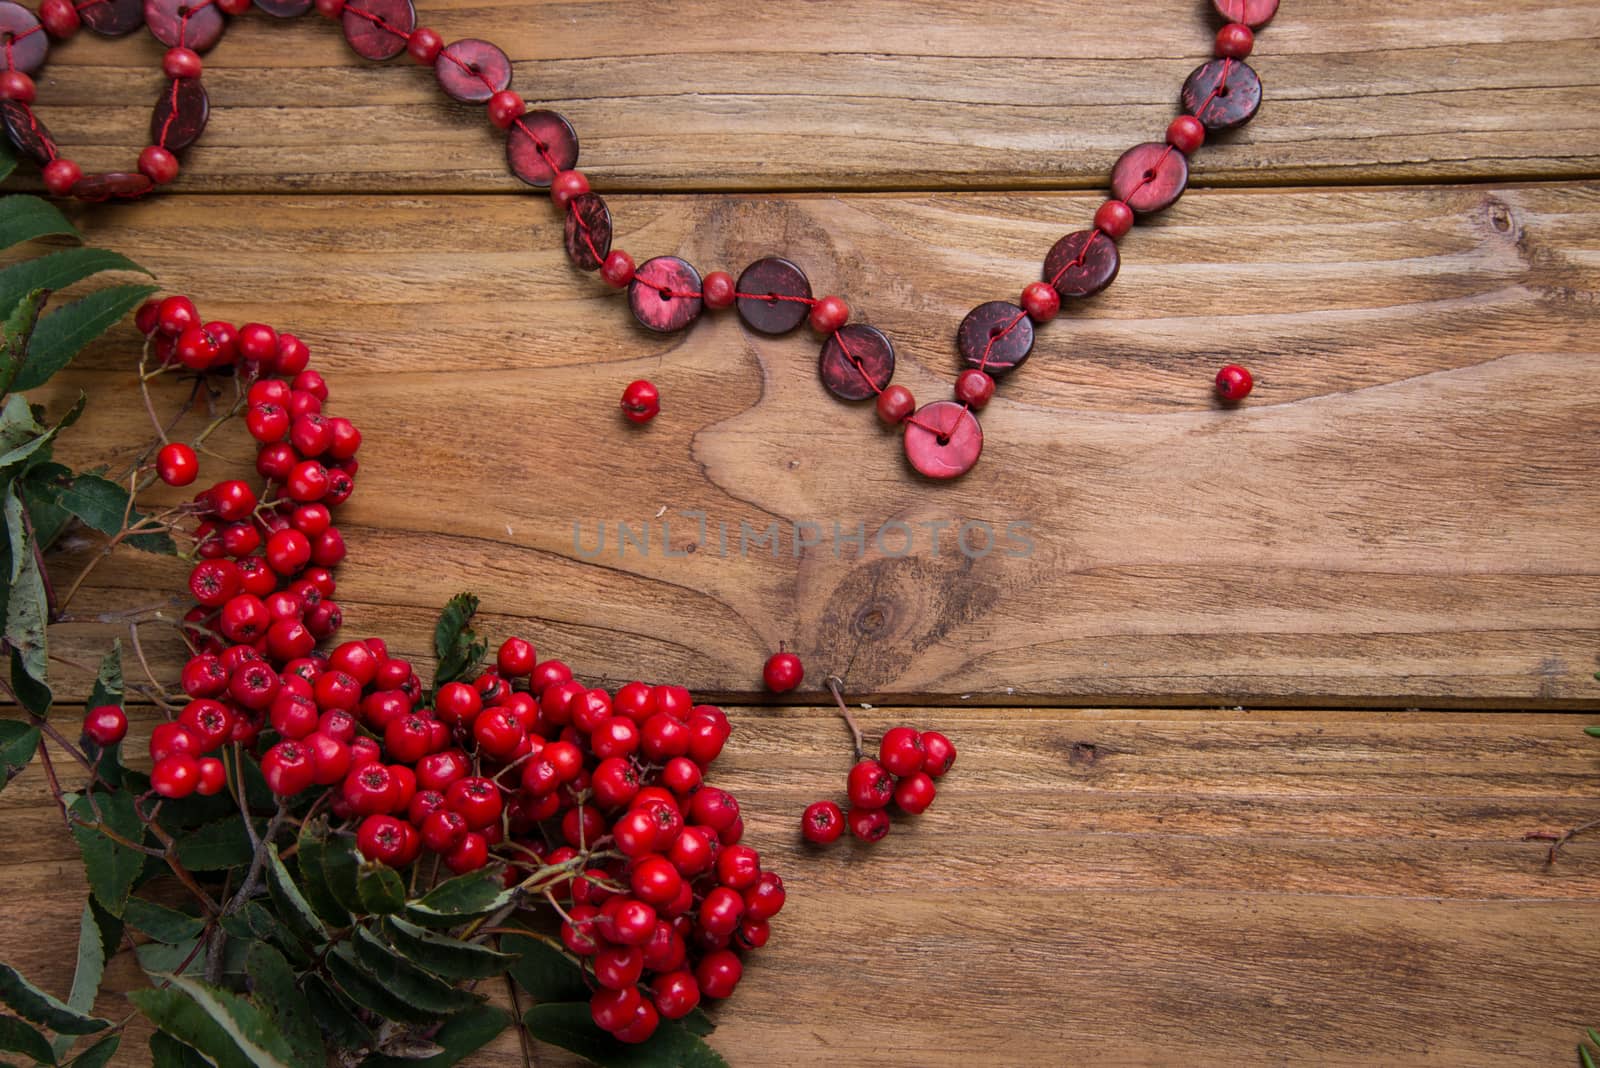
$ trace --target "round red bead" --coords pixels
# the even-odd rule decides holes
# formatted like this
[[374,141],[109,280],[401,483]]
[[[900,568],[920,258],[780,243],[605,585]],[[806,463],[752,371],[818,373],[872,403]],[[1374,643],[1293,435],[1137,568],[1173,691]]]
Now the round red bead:
[[491,123],[501,129],[508,129],[515,120],[523,114],[526,108],[523,98],[512,90],[501,90],[493,95],[486,106]]
[[590,191],[590,186],[586,176],[579,170],[564,170],[557,174],[551,184],[551,198],[558,207],[565,208],[573,199]]
[[990,376],[982,371],[970,368],[961,372],[957,380],[955,394],[959,401],[973,408],[982,409],[992,397],[995,389],[995,382]]
[[1131,229],[1134,221],[1133,213],[1127,204],[1119,200],[1108,200],[1100,206],[1094,217],[1094,226],[1114,240],[1119,239]]
[[179,170],[178,160],[169,150],[153,144],[144,149],[139,158],[139,171],[156,184],[166,184],[175,179]]
[[876,404],[876,411],[881,421],[890,426],[897,426],[915,411],[915,400],[910,390],[903,385],[890,385],[879,394]]
[[435,63],[443,47],[442,37],[435,31],[430,28],[423,27],[413,31],[407,44],[407,52],[417,63],[430,66]]
[[623,288],[631,283],[636,269],[633,258],[623,250],[611,250],[600,269],[600,275],[606,283],[617,288]]
[[1034,322],[1039,323],[1047,322],[1056,317],[1060,309],[1060,296],[1053,286],[1046,282],[1039,281],[1028,284],[1022,292],[1020,304]]
[[735,281],[728,272],[716,271],[705,276],[702,285],[703,298],[707,307],[714,309],[723,309],[731,306],[735,299]]
[[1191,115],[1180,115],[1170,123],[1166,133],[1167,143],[1186,155],[1192,154],[1204,144],[1205,136],[1205,127],[1198,119]]
[[809,317],[811,326],[820,333],[833,334],[849,320],[850,308],[846,302],[835,296],[826,296],[812,306]]
[[80,28],[82,20],[71,0],[43,0],[39,8],[38,17],[48,33],[61,40],[70,37]]
[[202,60],[198,53],[188,47],[175,47],[168,50],[163,57],[163,71],[171,79],[198,78],[202,72]]
[[341,18],[344,13],[346,6],[345,0],[314,0],[314,7],[320,16],[331,20]]
[[249,9],[251,0],[215,0],[216,5],[226,14],[237,16],[245,14]]
[[1215,42],[1215,54],[1221,58],[1245,59],[1253,51],[1254,35],[1250,27],[1242,23],[1234,22],[1225,25],[1218,30]]
[[36,85],[28,75],[17,70],[7,70],[0,74],[0,99],[13,100],[25,104],[30,104],[36,99]]

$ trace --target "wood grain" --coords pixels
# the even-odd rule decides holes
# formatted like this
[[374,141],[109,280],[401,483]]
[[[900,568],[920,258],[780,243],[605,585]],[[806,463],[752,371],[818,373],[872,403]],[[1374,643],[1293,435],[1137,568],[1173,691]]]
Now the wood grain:
[[[482,592],[491,631],[521,630],[592,677],[681,679],[698,690],[750,694],[764,657],[783,641],[805,658],[813,685],[836,671],[857,691],[903,700],[1299,704],[1594,706],[1600,615],[1595,324],[1600,186],[1578,184],[1190,195],[1158,226],[1129,237],[1120,282],[1045,331],[1033,357],[984,414],[987,452],[974,473],[950,487],[918,483],[869,413],[834,402],[817,381],[814,338],[757,338],[726,316],[666,338],[638,329],[619,298],[564,265],[556,223],[515,198],[183,198],[83,216],[97,242],[132,253],[215,316],[274,321],[307,337],[334,386],[334,407],[368,430],[359,490],[346,515],[352,553],[339,578],[350,628],[423,650],[439,604],[463,587]],[[641,254],[681,253],[704,269],[738,265],[778,245],[898,342],[901,380],[926,401],[945,393],[956,369],[953,330],[968,307],[1032,278],[1045,249],[1092,210],[1086,195],[619,198],[625,241]],[[86,388],[95,402],[62,451],[72,462],[127,462],[144,436],[128,330],[63,376],[57,404]],[[180,588],[176,564],[129,555],[91,579],[79,616],[145,605]],[[623,384],[644,374],[662,386],[665,414],[640,433],[615,413]],[[1209,375],[1228,359],[1252,366],[1261,385],[1239,412],[1211,407]],[[974,560],[955,541],[963,522],[1026,523],[1031,555],[1015,539]],[[108,635],[94,627],[60,628],[62,651],[90,663]],[[778,522],[781,544],[739,553],[741,524],[758,533]],[[618,551],[618,523],[650,532],[650,552]],[[151,636],[152,651],[170,678],[178,648]],[[797,553],[791,532],[809,521],[824,538]],[[222,452],[247,460],[242,429]]]
[[[1137,4],[1016,0],[997,13],[992,3],[824,0],[799,7],[718,0],[641,4],[635,0],[426,0],[418,16],[449,39],[486,36],[508,51],[525,98],[567,113],[583,138],[583,165],[605,190],[1103,187],[1112,162],[1129,144],[1160,139],[1186,75],[1209,56],[1215,18],[1205,0]],[[1196,183],[1222,185],[1595,176],[1600,170],[1600,86],[1594,76],[1600,9],[1584,0],[1535,5],[1486,0],[1299,0],[1284,4],[1251,58],[1267,88],[1259,119],[1199,157]],[[444,100],[430,72],[401,59],[380,66],[357,59],[334,28],[314,16],[282,23],[253,12],[205,60],[213,113],[205,138],[186,158],[179,191],[468,191],[521,189],[505,168],[502,140],[475,108]],[[158,44],[150,37],[110,44],[82,35],[58,51],[42,76],[40,113],[72,156],[92,168],[131,169],[161,85]]]
[[[841,780],[849,759],[844,729],[826,708],[733,709],[736,732],[714,778],[745,801],[749,838],[786,880],[790,902],[713,1037],[732,1064],[1135,1064],[1544,1065],[1564,1063],[1582,1024],[1593,1023],[1592,976],[1600,963],[1592,906],[1600,887],[1600,840],[1576,839],[1553,867],[1523,833],[1600,817],[1592,786],[1599,755],[1569,716],[1535,715],[992,709],[862,711],[869,735],[905,719],[947,728],[962,754],[927,815],[901,824],[876,848],[801,849],[794,823],[801,808]],[[79,863],[35,767],[8,788],[0,838],[0,897],[30,906],[0,910],[0,953],[59,994],[67,990],[83,890]],[[119,1019],[139,975],[126,950],[114,964],[100,1010]],[[513,1042],[503,1041],[475,1064],[520,1065]],[[147,713],[134,726],[136,750],[152,722]],[[143,1063],[140,1037],[121,1063]]]

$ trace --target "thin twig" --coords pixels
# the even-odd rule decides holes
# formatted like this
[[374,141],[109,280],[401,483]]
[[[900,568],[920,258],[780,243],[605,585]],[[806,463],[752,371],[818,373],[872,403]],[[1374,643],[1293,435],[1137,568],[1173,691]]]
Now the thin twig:
[[522,1024],[522,1013],[520,999],[515,982],[509,973],[504,976],[507,989],[512,1006],[515,1023],[519,1037],[524,1068],[533,1068],[533,1061],[531,1039],[526,1028]]
[[1572,839],[1586,832],[1600,827],[1600,818],[1576,826],[1560,834],[1553,832],[1533,832],[1524,836],[1525,841],[1551,841],[1547,855],[1546,864],[1552,864],[1556,861],[1559,851]]
[[844,681],[836,676],[829,675],[826,680],[827,687],[834,698],[841,716],[851,732],[856,761],[861,761],[864,757],[862,732],[855,721],[845,701],[842,692]]

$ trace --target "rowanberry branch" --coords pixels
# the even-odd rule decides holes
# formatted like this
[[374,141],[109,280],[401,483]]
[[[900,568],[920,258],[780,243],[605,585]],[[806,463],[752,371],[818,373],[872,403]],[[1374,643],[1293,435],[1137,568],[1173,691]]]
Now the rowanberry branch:
[[864,755],[862,732],[853,717],[843,697],[843,680],[835,676],[829,675],[826,680],[827,687],[834,698],[841,715],[852,734],[854,754],[857,761],[862,760]]

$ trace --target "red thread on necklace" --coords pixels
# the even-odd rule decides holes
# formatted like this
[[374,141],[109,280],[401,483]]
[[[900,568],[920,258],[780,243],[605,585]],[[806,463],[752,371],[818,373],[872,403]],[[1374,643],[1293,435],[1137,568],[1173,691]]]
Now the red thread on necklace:
[[1027,317],[1026,312],[1020,312],[998,332],[992,332],[986,345],[977,369],[981,371],[986,369],[993,348],[997,342],[1008,334]]
[[1091,231],[1090,236],[1084,243],[1075,259],[1064,265],[1050,281],[1052,287],[1056,286],[1069,270],[1083,266],[1089,250],[1097,239],[1101,237],[1101,231],[1097,227]]
[[178,103],[179,79],[173,79],[170,90],[169,113],[162,125],[157,142],[159,147],[165,148],[169,131],[178,113]]
[[840,345],[841,350],[863,379],[875,393],[881,395],[884,391],[867,372],[859,359],[850,349],[845,340],[842,330],[833,333],[833,339]]
[[581,212],[577,210],[573,201],[569,201],[567,206],[569,214],[576,222],[583,236],[585,243],[596,262],[603,262],[606,258],[601,255],[592,238],[591,229]]

